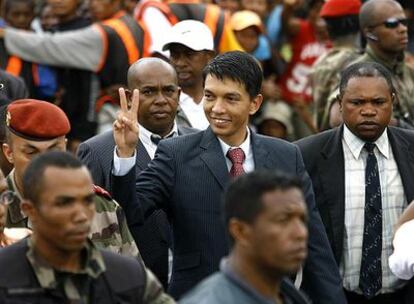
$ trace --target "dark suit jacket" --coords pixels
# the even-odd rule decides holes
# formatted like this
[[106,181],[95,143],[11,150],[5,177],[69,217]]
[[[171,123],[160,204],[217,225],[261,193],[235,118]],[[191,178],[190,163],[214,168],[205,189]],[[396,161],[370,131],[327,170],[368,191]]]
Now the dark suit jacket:
[[[147,218],[144,225],[133,225],[127,218],[130,230],[136,242],[146,266],[151,269],[164,285],[167,286],[168,276],[168,247],[171,246],[171,234],[169,225],[164,211],[159,210]],[[111,173],[112,169],[115,144],[112,131],[107,131],[92,138],[80,144],[77,154],[80,159],[86,164],[90,171],[95,184],[100,186],[112,193]],[[136,158],[136,174],[145,169],[151,160],[143,144],[138,140],[137,148],[138,154]],[[179,135],[191,133],[197,130],[183,127],[178,127],[178,131]]]
[[[221,217],[222,211],[222,195],[229,181],[229,174],[221,147],[217,138],[209,128],[204,131],[189,135],[165,140],[159,144],[155,158],[143,172],[138,176],[135,195],[130,190],[133,186],[135,171],[123,177],[113,177],[114,185],[114,196],[123,202],[125,213],[139,221],[142,215],[147,216],[157,209],[164,209],[171,220],[173,233],[174,253],[173,272],[169,291],[176,299],[202,279],[218,270],[220,259],[228,253],[228,244],[225,227]],[[305,171],[299,150],[295,145],[279,140],[251,133],[251,140],[256,168],[277,169],[303,177],[310,219],[309,232],[309,255],[304,268],[304,278],[309,287],[310,295],[318,303],[345,303],[340,280],[339,272],[330,249],[324,228],[315,205],[311,182]]]
[[[306,168],[312,180],[317,205],[327,232],[328,237],[338,266],[342,257],[343,249],[345,206],[345,178],[344,157],[342,143],[343,128],[339,127],[313,136],[305,138],[297,142],[302,154]],[[400,173],[407,201],[411,202],[414,198],[414,132],[403,129],[389,127],[388,130],[389,141]]]

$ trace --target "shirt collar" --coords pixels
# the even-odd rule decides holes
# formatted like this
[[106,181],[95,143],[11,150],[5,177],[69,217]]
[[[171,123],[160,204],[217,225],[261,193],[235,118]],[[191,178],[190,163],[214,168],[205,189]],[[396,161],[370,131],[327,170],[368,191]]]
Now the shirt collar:
[[[355,159],[359,159],[362,150],[366,142],[364,141],[352,133],[344,123],[343,138],[350,150]],[[381,136],[374,142],[376,146],[379,151],[384,157],[388,159],[390,155],[389,148],[389,142],[388,138],[387,129],[385,129]]]
[[218,137],[217,137],[218,139],[224,155],[226,155],[229,150],[231,149],[238,148],[238,147],[241,148],[245,154],[247,159],[247,155],[249,155],[250,150],[250,146],[251,136],[249,128],[247,128],[247,134],[246,138],[242,144],[240,146],[236,147],[234,147],[230,146]]
[[[139,127],[139,137],[141,141],[145,144],[152,144],[151,137],[152,134],[157,135],[148,130],[140,124]],[[163,138],[179,136],[178,135],[178,127],[176,121],[174,119],[173,129]]]

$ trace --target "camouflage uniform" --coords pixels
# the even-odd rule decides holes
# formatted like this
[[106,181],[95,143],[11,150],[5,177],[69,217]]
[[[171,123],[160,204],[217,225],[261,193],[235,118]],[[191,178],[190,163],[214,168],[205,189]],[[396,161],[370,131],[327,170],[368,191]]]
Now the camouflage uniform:
[[[361,62],[376,62],[381,64],[391,72],[394,85],[397,92],[398,98],[397,102],[394,105],[394,116],[397,120],[400,127],[412,129],[414,126],[414,70],[406,64],[403,60],[392,63],[381,58],[375,55],[371,48],[368,46],[363,55],[359,56],[348,64],[345,66],[347,67],[353,64]],[[324,114],[328,120],[329,116],[329,109],[334,98],[339,92],[339,76],[335,82],[336,84],[332,86],[334,88],[329,95],[328,102],[326,105]]]
[[[84,266],[82,269],[75,273],[59,271],[53,268],[42,260],[38,258],[33,249],[33,242],[31,238],[28,238],[28,250],[26,255],[32,269],[41,288],[47,290],[60,289],[60,291],[70,303],[91,303],[89,290],[86,286],[88,281],[93,282],[106,271],[106,267],[105,262],[100,251],[96,248],[92,242],[88,242],[85,247],[86,253],[85,255],[86,259],[83,264]],[[142,303],[155,304],[164,304],[175,303],[171,297],[164,293],[161,285],[149,270],[145,269],[145,290],[144,288]]]
[[360,54],[353,47],[335,47],[319,58],[318,59],[313,66],[311,74],[312,91],[314,106],[314,114],[316,126],[320,130],[324,130],[329,128],[329,111],[332,100],[329,100],[331,93],[335,91],[339,83],[340,77],[340,73],[350,62],[355,60]]
[[381,64],[387,68],[393,75],[393,82],[398,96],[398,100],[396,104],[394,104],[394,117],[398,120],[401,127],[408,127],[404,123],[410,124],[411,129],[414,125],[414,70],[406,64],[404,60],[392,62],[383,59],[374,54],[371,48],[368,46],[365,53],[353,62],[351,63],[366,62],[376,62]]
[[[122,209],[117,202],[113,200],[107,192],[101,188],[94,186],[96,213],[92,222],[91,231],[89,236],[94,243],[99,248],[106,249],[126,256],[139,257],[141,260],[138,249],[132,236],[128,228],[125,216]],[[17,190],[14,181],[14,169],[7,177],[8,188],[15,193],[13,201],[8,206],[7,210],[6,227],[30,227],[27,217],[23,214],[20,208],[20,203],[22,199],[21,195]]]

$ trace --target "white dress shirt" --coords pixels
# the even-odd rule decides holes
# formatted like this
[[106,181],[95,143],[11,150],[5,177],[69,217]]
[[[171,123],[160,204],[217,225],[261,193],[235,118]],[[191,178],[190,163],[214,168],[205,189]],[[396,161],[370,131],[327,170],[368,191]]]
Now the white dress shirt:
[[[344,131],[342,141],[344,154],[345,176],[345,214],[343,252],[342,260],[340,264],[340,272],[343,279],[343,285],[346,290],[362,294],[359,284],[364,227],[365,199],[365,169],[368,152],[363,149],[365,142],[356,136],[344,125]],[[394,233],[394,227],[407,204],[401,178],[388,138],[387,131],[384,131],[382,135],[375,141],[376,146],[374,152],[377,159],[381,188],[382,210],[382,256],[381,260],[382,268],[382,286],[381,293],[393,292],[403,284],[391,272],[388,265],[388,259],[392,252],[392,241]]]
[[[112,171],[115,176],[122,176],[127,174],[129,170],[135,166],[136,160],[136,149],[134,152],[134,156],[127,158],[120,158],[117,154],[115,146],[114,151],[114,155],[113,159],[114,159],[113,171]],[[151,141],[151,136],[153,133],[146,129],[141,125],[139,125],[139,138],[146,150],[150,158],[153,159],[157,148],[157,145]],[[166,137],[171,137],[178,136],[178,129],[175,121],[173,127],[171,131]]]
[[203,106],[203,100],[199,103],[194,102],[193,98],[181,91],[179,102],[181,108],[187,117],[192,127],[201,130],[205,130],[210,125],[206,117]]
[[245,154],[245,160],[243,164],[243,166],[245,173],[251,172],[253,171],[255,167],[253,153],[251,145],[251,136],[250,131],[247,127],[247,135],[245,141],[238,147],[232,147],[227,144],[219,138],[218,139],[220,143],[224,156],[226,160],[226,164],[229,172],[231,170],[232,164],[229,158],[226,156],[228,151],[237,148],[241,148]]
[[395,234],[393,243],[394,249],[393,253],[389,259],[389,265],[391,270],[398,278],[406,280],[410,280],[414,275],[414,244],[413,240],[414,230],[414,219],[402,224]]

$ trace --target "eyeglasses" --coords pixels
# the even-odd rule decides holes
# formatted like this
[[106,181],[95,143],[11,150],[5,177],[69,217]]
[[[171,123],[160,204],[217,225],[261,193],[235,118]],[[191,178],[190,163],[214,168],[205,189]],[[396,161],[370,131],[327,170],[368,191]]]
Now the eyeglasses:
[[401,24],[406,27],[408,26],[408,19],[404,18],[399,19],[397,18],[390,18],[379,24],[371,26],[371,27],[375,27],[383,25],[387,28],[391,29],[395,29],[396,28]]
[[15,193],[13,191],[7,190],[0,194],[0,204],[8,205],[13,202],[13,201],[15,197]]

